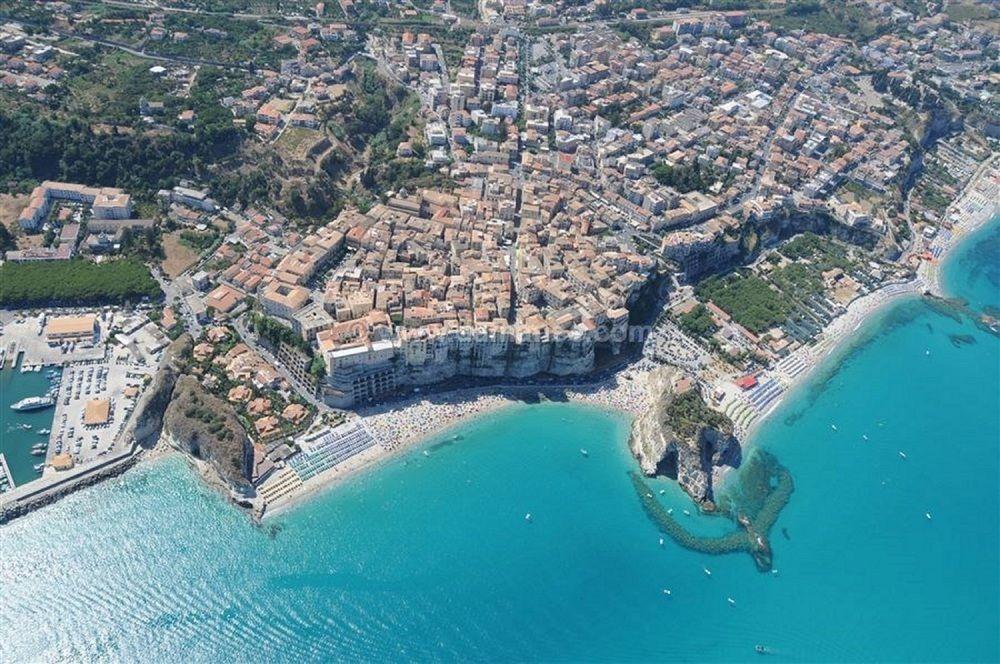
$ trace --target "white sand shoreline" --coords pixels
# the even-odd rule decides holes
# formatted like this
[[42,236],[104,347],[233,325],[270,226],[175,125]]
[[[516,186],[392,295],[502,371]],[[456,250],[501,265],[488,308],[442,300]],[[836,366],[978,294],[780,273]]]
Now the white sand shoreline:
[[[268,507],[261,518],[265,520],[289,511],[314,495],[324,492],[354,477],[377,468],[420,446],[448,436],[450,431],[466,426],[495,413],[534,402],[567,403],[588,406],[615,413],[634,416],[644,411],[648,401],[644,384],[624,378],[628,369],[601,383],[583,386],[544,385],[496,386],[457,389],[416,396],[359,410],[358,414],[380,445],[348,460],[312,479],[290,496]],[[539,394],[557,395],[560,399],[538,399]]]
[[[941,281],[941,266],[963,240],[1000,215],[1000,202],[996,202],[990,207],[984,207],[976,213],[961,213],[947,240],[938,243],[942,251],[936,261],[922,261],[913,280],[889,286],[856,299],[849,304],[846,311],[821,332],[816,342],[806,349],[807,368],[785,384],[785,390],[769,409],[756,418],[744,434],[741,443],[745,453],[753,448],[760,429],[787,400],[815,378],[816,372],[840,351],[850,347],[857,330],[874,316],[901,299],[926,293],[946,297]],[[993,158],[982,166],[947,210],[945,216],[971,196],[984,179],[1000,177],[997,167],[997,159]],[[717,488],[723,486],[731,468],[724,467],[715,469],[713,481]]]
[[[600,383],[589,385],[509,385],[461,388],[450,391],[434,391],[358,410],[358,414],[380,445],[316,477],[291,496],[266,510],[265,519],[285,512],[310,497],[361,473],[393,460],[400,454],[458,427],[506,408],[526,404],[525,397],[537,398],[539,393],[559,393],[560,398],[572,403],[586,404],[635,417],[650,405],[645,380],[648,373],[628,367]],[[815,344],[802,349],[807,367],[793,378],[783,381],[785,390],[766,411],[758,416],[741,436],[745,452],[751,449],[762,424],[795,392],[813,378],[817,369],[854,336],[855,331],[875,314],[901,298],[915,296],[927,291],[940,295],[940,263],[962,239],[995,216],[998,208],[994,206],[977,214],[961,213],[949,238],[940,244],[942,251],[939,261],[922,261],[914,280],[889,285],[852,301],[846,311],[821,332]],[[983,178],[997,176],[995,164],[988,162],[977,173],[949,209],[960,208],[963,201]],[[720,487],[728,475],[728,468],[716,469],[715,484]]]

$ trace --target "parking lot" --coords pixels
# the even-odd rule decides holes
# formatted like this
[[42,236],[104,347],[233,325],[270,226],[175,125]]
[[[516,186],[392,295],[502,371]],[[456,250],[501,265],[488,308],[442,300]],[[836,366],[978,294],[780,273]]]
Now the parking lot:
[[65,368],[60,383],[47,458],[50,462],[54,455],[66,453],[71,455],[76,465],[95,461],[106,455],[126,450],[131,442],[120,438],[119,434],[128,418],[140,393],[145,379],[152,371],[152,366],[136,361],[127,353],[113,347],[106,359],[85,361],[72,364]]

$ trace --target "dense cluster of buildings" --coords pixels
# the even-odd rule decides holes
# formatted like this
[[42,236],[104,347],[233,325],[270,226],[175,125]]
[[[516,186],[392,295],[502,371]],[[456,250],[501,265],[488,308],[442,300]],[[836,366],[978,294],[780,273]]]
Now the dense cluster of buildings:
[[[486,0],[458,60],[447,61],[438,33],[405,28],[369,35],[367,52],[388,75],[418,92],[422,107],[419,125],[394,147],[399,158],[419,156],[450,183],[447,188],[396,190],[368,209],[349,209],[309,234],[290,233],[283,217],[267,210],[219,211],[209,192],[185,184],[158,193],[173,220],[187,226],[226,225],[230,231],[193,276],[187,309],[203,322],[240,314],[251,301],[302,338],[327,364],[320,393],[331,405],[348,406],[403,388],[461,376],[484,377],[582,374],[593,369],[598,351],[618,352],[629,331],[630,312],[663,264],[690,280],[721,267],[746,251],[747,226],[809,214],[890,242],[905,224],[898,186],[909,172],[916,137],[871,71],[888,71],[889,86],[946,88],[968,100],[986,95],[992,78],[982,54],[995,51],[994,36],[950,23],[939,15],[917,21],[889,3],[866,2],[861,10],[907,27],[857,47],[846,39],[803,31],[781,32],[741,11],[688,12],[649,24],[648,39],[632,39],[615,29],[558,30],[531,36],[520,29],[523,18],[541,26],[601,15],[602,7],[516,0]],[[358,37],[348,25],[316,21],[290,27],[272,39],[287,56],[276,70],[257,71],[249,87],[220,102],[264,139],[277,139],[288,127],[319,128],[319,105],[343,95],[349,68],[325,47]],[[24,229],[37,230],[56,199],[89,204],[95,224],[130,218],[130,200],[124,192],[44,182],[21,216]],[[941,152],[942,187],[957,186],[972,166],[967,152]],[[184,33],[164,31],[162,15],[153,13],[145,24],[151,40],[184,40]],[[284,347],[276,351],[295,376],[307,379],[304,355]],[[638,7],[627,18],[640,22],[650,15]],[[780,354],[783,340],[770,339],[770,350]],[[721,309],[712,314],[726,328]],[[5,53],[24,47],[12,41]]]
[[80,251],[93,255],[112,253],[119,249],[121,239],[126,230],[151,228],[156,224],[154,219],[132,219],[132,197],[120,189],[109,187],[91,187],[75,183],[45,181],[33,190],[18,218],[18,224],[25,233],[37,233],[43,230],[50,231],[51,241],[47,246],[32,246],[6,251],[5,260],[20,262],[67,260]]
[[[216,314],[225,314],[250,295],[305,339],[327,363],[322,393],[329,404],[346,407],[402,388],[462,376],[576,375],[592,370],[598,349],[616,352],[628,336],[629,314],[662,258],[690,279],[724,265],[743,252],[743,226],[816,212],[843,226],[882,236],[901,221],[887,204],[910,166],[911,138],[894,109],[887,108],[846,40],[815,33],[781,34],[739,12],[695,13],[653,28],[649,41],[627,40],[614,30],[559,31],[532,40],[511,23],[478,24],[455,67],[449,67],[432,35],[404,30],[369,43],[393,75],[420,93],[424,120],[420,138],[428,167],[445,171],[455,188],[396,192],[367,211],[349,209],[309,236],[282,235],[269,215],[251,211],[216,253],[206,300]],[[529,4],[485,4],[500,13],[544,14]],[[396,155],[413,156],[413,138],[400,142]],[[768,338],[769,350],[800,341]]]

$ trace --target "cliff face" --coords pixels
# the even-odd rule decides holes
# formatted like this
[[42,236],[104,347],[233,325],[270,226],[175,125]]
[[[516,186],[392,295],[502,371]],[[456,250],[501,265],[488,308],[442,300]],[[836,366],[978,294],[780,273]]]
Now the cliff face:
[[558,339],[541,339],[536,337],[518,338],[508,334],[499,333],[490,336],[446,337],[426,342],[408,341],[400,364],[398,378],[402,384],[421,385],[439,382],[459,376],[522,378],[542,373],[564,376],[586,373],[594,367],[596,340],[593,334],[580,334]]
[[164,359],[141,403],[137,408],[138,414],[135,422],[133,434],[136,441],[143,446],[152,446],[158,439],[162,429],[163,418],[171,399],[175,385],[181,369],[181,358],[191,351],[192,341],[190,335],[184,333],[167,348]]
[[649,387],[653,404],[651,408],[633,422],[629,445],[643,472],[649,476],[661,475],[676,479],[681,487],[698,503],[713,502],[712,469],[721,465],[738,466],[741,459],[741,451],[739,443],[732,433],[732,423],[723,415],[707,407],[696,387],[682,394],[675,394],[672,386],[677,372],[672,369],[661,369],[651,375]]
[[694,280],[703,275],[718,272],[748,262],[764,248],[801,233],[808,232],[831,237],[844,242],[873,250],[877,249],[882,236],[868,228],[848,226],[837,221],[825,211],[805,212],[783,211],[766,220],[756,219],[742,226],[740,237],[731,237],[720,231],[717,235],[691,235],[691,241],[668,246],[664,250],[664,256],[679,263],[689,281]]
[[194,376],[182,375],[177,379],[170,403],[163,417],[163,432],[171,444],[197,459],[207,462],[228,486],[240,492],[247,493],[251,491],[250,481],[253,454],[252,446],[235,413],[228,403],[208,393]]

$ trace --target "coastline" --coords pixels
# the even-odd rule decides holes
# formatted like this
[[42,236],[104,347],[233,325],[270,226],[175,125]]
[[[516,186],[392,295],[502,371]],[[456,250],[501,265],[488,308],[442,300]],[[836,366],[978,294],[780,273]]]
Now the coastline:
[[[916,277],[910,281],[891,285],[853,300],[847,307],[847,311],[822,331],[816,343],[800,350],[801,356],[807,367],[794,377],[775,376],[785,385],[785,390],[769,409],[756,418],[742,436],[743,451],[752,449],[760,429],[782,405],[815,377],[817,371],[854,341],[856,331],[868,320],[903,298],[921,295],[925,293],[943,297],[948,297],[941,282],[941,267],[952,255],[957,247],[982,228],[992,223],[1000,223],[1000,203],[994,201],[991,207],[984,207],[973,213],[960,211],[962,207],[972,199],[982,199],[978,189],[989,178],[996,180],[1000,177],[999,159],[995,158],[982,165],[960,194],[949,206],[944,216],[957,213],[957,221],[946,238],[936,238],[934,245],[941,249],[938,258],[932,261],[922,260],[918,267]],[[715,482],[724,482],[730,468],[716,469]],[[954,208],[960,208],[959,212],[953,213]]]
[[[646,410],[650,401],[646,383],[651,370],[641,370],[631,364],[595,384],[497,385],[432,391],[422,395],[417,389],[412,396],[360,409],[355,414],[378,442],[375,446],[310,479],[282,499],[265,506],[259,505],[249,512],[258,522],[291,510],[308,499],[362,473],[371,471],[420,445],[453,430],[506,408],[544,401],[575,403],[634,418]],[[786,400],[814,378],[817,370],[848,344],[865,321],[899,299],[927,293],[943,295],[940,267],[958,245],[990,221],[1000,221],[1000,203],[984,196],[981,185],[992,179],[994,191],[1000,178],[1000,160],[996,157],[983,164],[943,215],[953,220],[951,231],[933,240],[936,258],[921,261],[913,280],[891,284],[849,302],[846,311],[819,334],[815,342],[787,356],[801,362],[793,374],[785,373],[778,363],[763,371],[782,385],[782,393],[762,412],[755,414],[745,427],[738,423],[736,432],[745,453],[753,449],[761,427]],[[151,449],[140,450],[133,460],[135,464],[154,462],[177,451],[161,437]],[[228,487],[208,468],[189,458],[189,465],[211,486],[232,500]],[[729,390],[719,409],[740,399],[728,375],[719,382]],[[723,466],[713,469],[713,481],[718,490],[724,488],[731,468]]]
[[[498,411],[545,398],[592,406],[633,417],[642,413],[650,404],[645,381],[649,373],[629,366],[600,383],[589,385],[506,385],[457,389],[414,396],[357,410],[357,414],[380,445],[316,477],[293,494],[268,508],[261,518],[265,519],[285,512],[309,498],[361,473],[371,470],[422,444]],[[981,185],[988,179],[1000,178],[996,158],[983,164],[943,216],[957,219],[947,237],[935,239],[933,244],[941,250],[933,261],[921,260],[915,277],[909,281],[889,284],[878,290],[859,297],[848,304],[846,311],[823,330],[813,344],[799,349],[795,354],[805,367],[791,376],[773,366],[767,370],[784,388],[783,393],[739,434],[744,452],[752,450],[761,427],[787,400],[815,377],[817,371],[852,342],[856,332],[867,320],[903,298],[918,296],[926,292],[941,295],[940,266],[961,242],[1000,214],[1000,204],[980,208],[973,214],[963,209],[971,198],[982,204]],[[717,488],[723,488],[731,467],[715,467],[713,481]]]
[[372,406],[356,412],[380,445],[353,457],[315,477],[287,497],[269,506],[260,517],[262,521],[287,512],[305,501],[365,472],[371,472],[420,446],[500,411],[539,402],[567,403],[594,408],[620,415],[636,416],[646,408],[648,401],[643,374],[627,368],[600,383],[584,386],[493,386],[478,388],[463,388],[426,395],[417,395],[410,398]]

